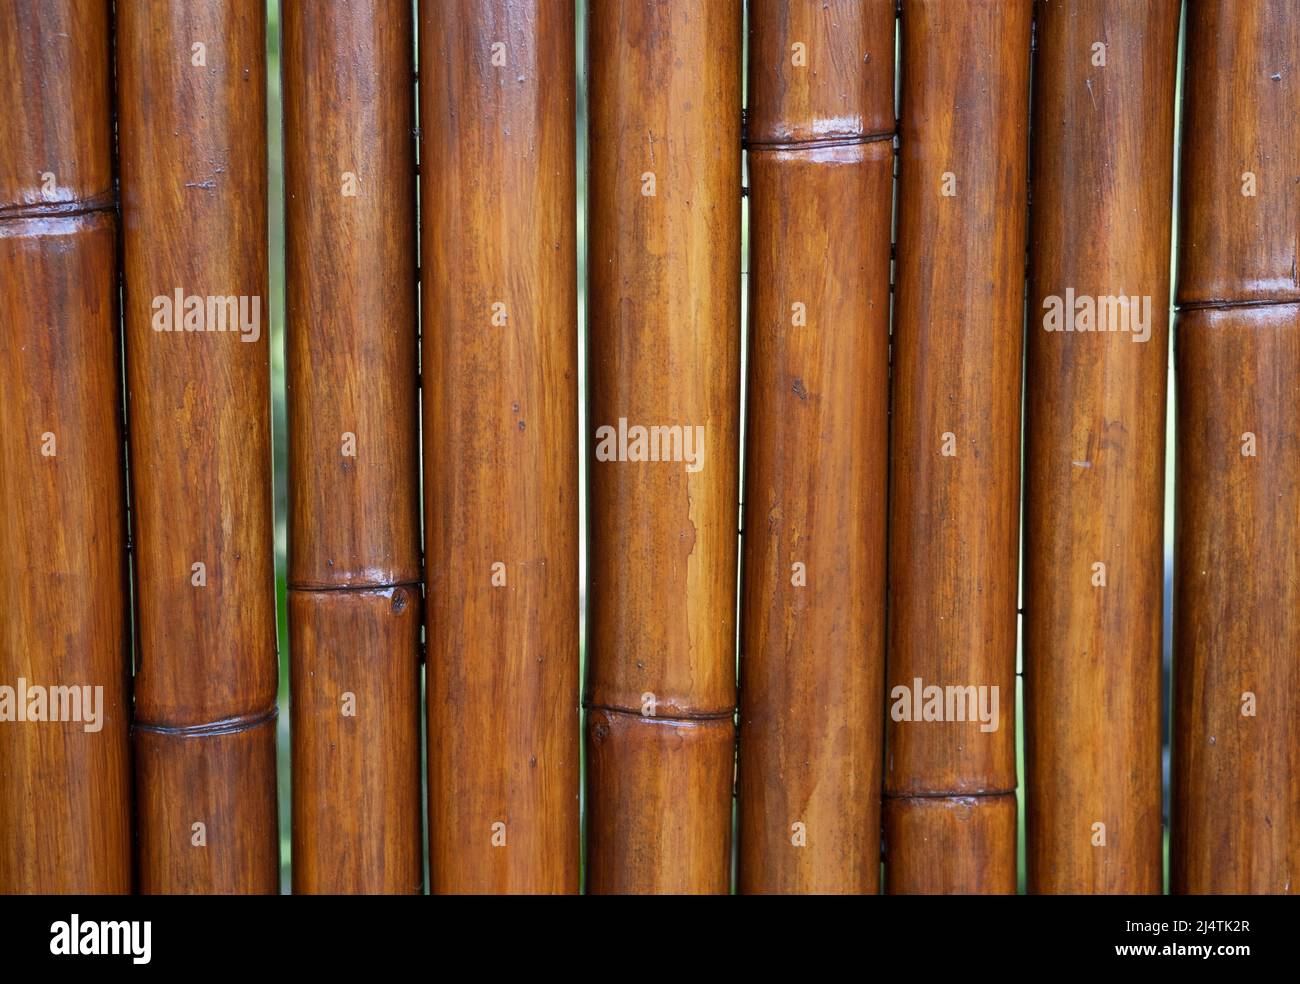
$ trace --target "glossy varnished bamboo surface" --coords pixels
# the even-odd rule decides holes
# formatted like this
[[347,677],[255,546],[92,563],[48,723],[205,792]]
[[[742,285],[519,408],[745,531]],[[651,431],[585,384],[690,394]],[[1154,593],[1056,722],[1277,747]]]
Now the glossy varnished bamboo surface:
[[113,208],[113,175],[112,44],[109,3],[93,0],[10,0],[0,10],[0,94],[4,100],[4,145],[0,154],[0,207],[8,218],[32,206],[45,218],[53,214]]
[[[277,667],[273,581],[267,269],[265,7],[254,0],[152,0],[121,5],[117,11],[117,90],[124,255],[125,319],[133,533],[135,549],[137,666],[136,693],[138,839],[140,888],[149,893],[272,893],[278,890],[279,845],[275,803],[275,730]],[[204,299],[201,331],[161,330],[166,303],[176,292]],[[246,330],[217,331],[207,315],[206,297],[245,297]]]
[[[6,513],[0,529],[0,685],[13,689],[0,731],[0,893],[125,893],[132,889],[129,735],[130,712],[125,505],[117,293],[116,224],[113,211],[109,17],[107,3],[15,3],[0,8],[0,195],[0,493]],[[82,720],[15,720],[9,715],[32,708],[19,689],[25,684],[33,688],[77,687],[75,706],[53,696],[44,716],[79,710]]]
[[[738,495],[741,4],[735,0],[615,0],[588,7],[588,515],[588,708],[610,719],[609,736],[587,781],[588,889],[594,892],[726,891],[729,885],[730,786],[716,781],[718,763],[733,760]],[[690,472],[683,442],[677,460],[628,460],[597,459],[598,429],[619,427],[620,419],[629,427],[677,427],[703,437],[703,459],[694,443]],[[675,832],[706,816],[707,848],[679,852]],[[646,749],[673,736],[674,755],[647,755]],[[624,795],[635,784],[657,789],[654,798]],[[588,750],[595,760],[595,725],[588,719]]]
[[423,882],[420,761],[420,567],[413,25],[411,6],[378,0],[325,4],[295,0],[283,7],[287,296],[287,405],[289,428],[289,615],[293,766],[293,881],[295,893],[419,892]]
[[1295,893],[1300,848],[1300,695],[1300,490],[1300,305],[1180,311],[1177,330],[1178,410],[1175,606],[1175,697],[1170,862],[1172,891],[1202,894]]
[[884,887],[887,894],[1016,894],[1017,874],[1015,859],[1017,798],[1013,793],[968,796],[887,796],[884,802]]
[[420,8],[421,246],[427,630],[430,879],[434,892],[570,893],[579,890],[578,543],[576,278],[575,31],[573,4],[539,0],[426,0]]
[[1300,868],[1300,431],[1300,282],[1295,265],[1300,202],[1296,164],[1300,149],[1296,72],[1300,58],[1300,10],[1287,2],[1235,3],[1208,0],[1188,5],[1182,137],[1176,345],[1178,387],[1172,811],[1170,888],[1179,893],[1294,893]]
[[[1026,378],[1024,631],[1028,890],[1037,893],[1155,893],[1161,889],[1161,675],[1162,539],[1175,64],[1180,3],[1170,0],[1141,4],[1104,1],[1037,4],[1031,184],[1030,267]],[[1128,331],[1074,332],[1045,330],[1046,299],[1078,311],[1078,297],[1136,296]],[[1143,297],[1149,297],[1149,315],[1142,319]]]
[[[976,798],[1003,797],[1016,791],[1015,720],[1020,471],[1021,385],[1027,207],[1031,2],[960,2],[909,0],[902,7],[899,217],[893,343],[890,534],[890,592],[885,791],[887,798],[938,798],[932,803],[890,804],[886,848],[890,892],[1014,891],[1016,875],[1015,811],[999,805],[984,810]],[[962,688],[960,720],[915,720],[915,690]],[[962,851],[937,852],[946,841],[962,844]],[[941,810],[948,797],[964,807]],[[964,696],[972,686],[978,696],[973,705]]]
[[747,893],[875,893],[879,878],[887,447],[890,224],[892,211],[894,14],[893,0],[833,3],[763,0],[750,8],[748,140],[750,231],[750,335],[740,679],[738,890]]
[[290,590],[288,600],[292,655],[290,673],[293,752],[293,889],[295,893],[336,894],[419,893],[423,886],[423,843],[421,819],[420,679],[419,664],[421,613],[419,585],[343,591]]
[[731,862],[732,795],[735,768],[734,725],[731,718],[666,718],[591,707],[586,717],[588,811],[586,816],[588,892],[603,894],[725,894],[729,891]]
[[275,894],[280,876],[274,716],[252,722],[167,732],[143,727],[135,732],[134,753],[137,793],[137,840],[140,863],[140,891],[149,894]]
[[1182,113],[1177,300],[1179,307],[1279,303],[1300,300],[1300,273],[1295,265],[1299,201],[1294,159],[1300,148],[1300,121],[1294,112],[1300,84],[1294,75],[1300,53],[1300,10],[1286,0],[1192,0],[1187,9]]

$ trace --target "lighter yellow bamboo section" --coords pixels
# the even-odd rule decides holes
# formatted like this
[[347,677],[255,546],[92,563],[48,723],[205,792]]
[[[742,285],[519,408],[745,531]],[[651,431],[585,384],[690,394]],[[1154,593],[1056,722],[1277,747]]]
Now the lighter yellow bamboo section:
[[879,878],[887,447],[890,222],[892,206],[894,5],[892,1],[759,0],[750,6],[750,96],[748,137],[751,265],[749,373],[741,656],[738,889],[742,892],[876,892]]

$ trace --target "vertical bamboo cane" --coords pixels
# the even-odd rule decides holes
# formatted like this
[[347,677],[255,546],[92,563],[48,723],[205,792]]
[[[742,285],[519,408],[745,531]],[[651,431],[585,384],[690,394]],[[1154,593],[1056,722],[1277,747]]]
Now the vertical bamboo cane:
[[411,893],[422,889],[420,757],[420,555],[417,396],[413,25],[410,5],[379,0],[342,4],[293,1],[283,6],[287,265],[287,348],[290,479],[289,611],[293,761],[293,881],[295,893]]
[[[113,182],[109,20],[107,3],[19,2],[0,5],[0,252],[0,496],[7,514],[0,526],[0,745],[0,893],[118,893],[131,891],[129,724],[130,719],[125,508]],[[75,687],[75,703],[52,702],[33,720],[24,688]]]
[[1300,64],[1300,11],[1288,2],[1238,3],[1207,0],[1189,5],[1187,23],[1177,335],[1178,409],[1175,672],[1171,889],[1191,893],[1288,893],[1300,871],[1300,432],[1300,293],[1295,250],[1300,203],[1294,167],[1300,148],[1295,71]]
[[[1033,120],[1030,293],[1027,337],[1024,628],[1027,783],[1028,888],[1037,893],[1154,893],[1161,889],[1161,631],[1163,487],[1174,95],[1179,3],[1174,0],[1137,4],[1115,0],[1039,3]],[[1112,330],[1092,331],[1103,314]],[[1105,301],[1122,295],[1134,301],[1123,306]]]
[[423,356],[427,556],[430,871],[435,892],[575,892],[579,889],[578,548],[574,13],[569,0],[428,0],[420,6]]
[[265,7],[256,0],[143,0],[118,6],[117,33],[128,393],[137,584],[136,766],[140,887],[146,893],[275,893],[279,882],[275,745],[277,670],[273,577],[266,242]]
[[890,239],[893,171],[895,10],[893,1],[758,0],[751,7],[749,146],[751,290],[742,638],[739,785],[739,890],[743,892],[876,892],[879,882],[888,392]]
[[[738,456],[741,7],[739,0],[611,0],[589,6],[589,57],[589,422],[593,432],[589,474],[588,847],[588,889],[594,892],[725,892],[729,889],[734,740]],[[648,443],[652,427],[675,428],[682,441],[651,461]]]
[[[902,12],[902,86],[897,286],[895,296],[891,490],[888,754],[885,779],[886,889],[892,893],[1016,892],[1015,704],[1021,377],[1026,243],[1031,2],[982,0],[956,4],[939,0],[905,0]],[[962,687],[958,721],[915,716],[916,693],[930,687]]]

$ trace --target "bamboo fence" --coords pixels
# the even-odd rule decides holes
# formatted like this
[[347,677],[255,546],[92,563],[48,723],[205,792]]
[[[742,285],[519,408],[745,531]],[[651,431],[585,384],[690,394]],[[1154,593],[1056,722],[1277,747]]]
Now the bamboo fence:
[[[282,0],[281,15],[286,280],[287,596],[293,892],[305,894],[955,894],[1161,892],[1166,874],[1176,894],[1291,894],[1300,857],[1300,229],[1299,8],[1288,0],[499,0]],[[275,894],[281,889],[269,255],[268,10],[263,0],[12,0],[0,4],[0,835],[0,893]],[[1171,300],[1177,300],[1172,689],[1163,691],[1165,476]],[[1161,729],[1171,723],[1167,828]]]

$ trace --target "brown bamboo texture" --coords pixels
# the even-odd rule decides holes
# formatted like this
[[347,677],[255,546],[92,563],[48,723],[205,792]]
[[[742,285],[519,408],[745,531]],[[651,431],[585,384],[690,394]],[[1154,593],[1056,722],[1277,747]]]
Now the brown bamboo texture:
[[1024,627],[1028,888],[1033,893],[1155,893],[1161,889],[1161,649],[1163,484],[1172,181],[1173,114],[1179,3],[1174,0],[1137,4],[1114,0],[1038,4],[1036,26],[1026,387]]
[[0,489],[6,514],[0,525],[0,785],[0,893],[125,893],[132,889],[129,735],[130,712],[125,503],[117,292],[117,256],[113,185],[109,5],[58,0],[51,3],[17,2],[0,5],[0,233]]
[[742,599],[738,890],[745,893],[876,893],[879,882],[888,420],[890,237],[893,185],[895,11],[893,1],[760,0],[750,6],[748,147],[750,230],[750,336]]
[[413,20],[410,5],[371,0],[346,4],[291,1],[282,6],[287,278],[287,407],[289,422],[289,613],[293,790],[293,886],[295,893],[409,893],[422,891],[420,692],[420,534],[416,281]]
[[1300,432],[1300,284],[1296,270],[1296,240],[1300,206],[1295,166],[1300,147],[1295,71],[1300,58],[1300,10],[1289,2],[1234,3],[1209,0],[1188,5],[1185,52],[1176,347],[1178,385],[1172,821],[1170,852],[1171,890],[1180,893],[1294,893],[1300,865]]
[[427,0],[420,5],[421,239],[427,630],[430,878],[433,892],[573,893],[579,889],[578,544],[576,277],[575,23],[572,3],[549,0]]
[[587,707],[587,888],[596,893],[724,893],[729,890],[734,749],[735,645],[738,498],[741,7],[739,0],[613,0],[588,7],[588,336],[589,543]]
[[133,533],[135,550],[137,652],[135,746],[140,890],[148,893],[276,893],[279,881],[275,759],[277,667],[273,576],[266,237],[265,5],[254,0],[142,0],[117,6],[117,87],[124,255],[125,319]]
[[940,0],[905,0],[902,10],[899,212],[893,348],[890,533],[890,593],[885,825],[886,890],[891,893],[1014,893],[1016,889],[1015,706],[1019,529],[1021,384],[1027,211],[1030,37],[1033,5],[1028,1],[951,3]]

